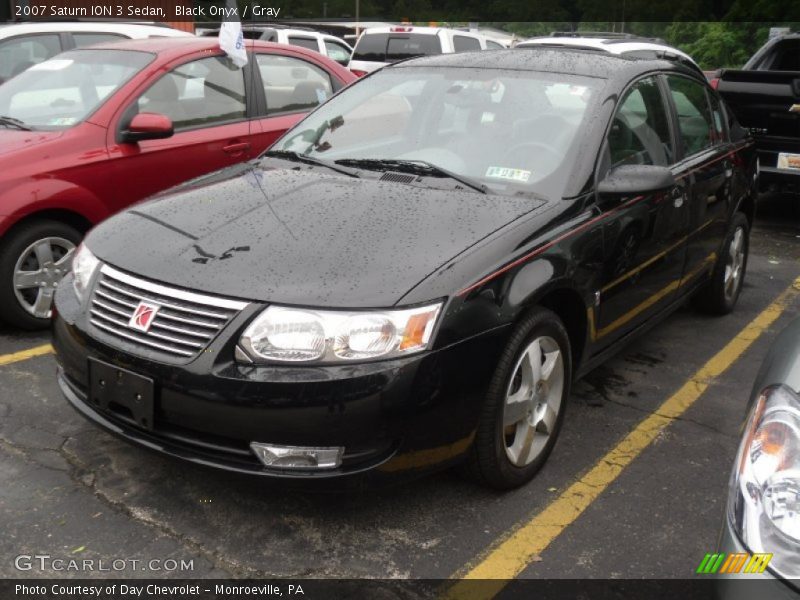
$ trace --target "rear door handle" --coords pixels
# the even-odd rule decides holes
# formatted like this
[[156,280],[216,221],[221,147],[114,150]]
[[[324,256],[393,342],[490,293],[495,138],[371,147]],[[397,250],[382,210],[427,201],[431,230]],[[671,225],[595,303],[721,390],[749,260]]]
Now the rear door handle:
[[243,153],[250,149],[250,142],[238,142],[236,143],[232,143],[223,147],[223,151],[230,155],[238,155]]

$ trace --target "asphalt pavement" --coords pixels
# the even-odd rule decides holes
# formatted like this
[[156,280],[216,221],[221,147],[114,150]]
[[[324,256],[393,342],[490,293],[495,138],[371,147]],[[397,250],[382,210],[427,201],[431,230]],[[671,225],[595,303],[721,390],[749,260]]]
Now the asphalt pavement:
[[[284,490],[278,485],[183,464],[131,446],[93,427],[69,407],[57,388],[53,355],[46,352],[28,357],[21,352],[47,344],[50,336],[0,328],[0,531],[0,577],[333,577],[446,578],[458,574],[503,572],[503,553],[510,553],[517,533],[541,550],[522,554],[515,575],[526,578],[689,578],[705,554],[715,549],[726,500],[728,478],[752,381],[773,337],[800,311],[800,294],[784,295],[778,305],[773,304],[800,274],[800,197],[772,197],[761,200],[743,292],[735,313],[719,319],[702,315],[687,305],[574,385],[561,437],[548,463],[532,483],[507,494],[486,490],[450,471],[390,489],[339,494]],[[110,570],[57,571],[51,559],[93,561],[121,568]],[[679,413],[663,418],[664,406],[696,383],[700,385]],[[767,327],[747,329],[767,307],[777,307]],[[587,497],[575,491],[588,475],[600,474]],[[655,418],[662,425],[648,437],[637,435]],[[714,377],[703,375],[702,367],[716,355]],[[17,556],[50,556],[29,566]],[[543,518],[564,515],[540,530]],[[625,457],[614,465],[608,456]]]

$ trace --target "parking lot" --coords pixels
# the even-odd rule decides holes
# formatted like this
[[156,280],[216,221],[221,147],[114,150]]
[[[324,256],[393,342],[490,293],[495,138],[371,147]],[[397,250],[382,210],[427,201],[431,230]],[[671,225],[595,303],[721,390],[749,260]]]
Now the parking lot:
[[[689,578],[706,552],[713,551],[724,510],[727,482],[752,381],[773,337],[800,311],[800,292],[790,287],[800,274],[800,229],[791,197],[762,199],[743,294],[733,315],[711,319],[686,306],[575,385],[562,435],[549,462],[532,483],[505,495],[483,489],[450,471],[395,488],[342,494],[287,491],[261,480],[228,475],[168,460],[128,445],[88,424],[68,406],[57,388],[53,355],[47,351],[48,335],[0,329],[0,505],[0,576],[54,576],[49,569],[19,573],[13,559],[20,554],[44,554],[65,559],[193,560],[193,571],[143,572],[138,565],[97,576],[444,578],[472,573],[482,577],[567,578]],[[92,576],[93,572],[61,572],[68,576]]]

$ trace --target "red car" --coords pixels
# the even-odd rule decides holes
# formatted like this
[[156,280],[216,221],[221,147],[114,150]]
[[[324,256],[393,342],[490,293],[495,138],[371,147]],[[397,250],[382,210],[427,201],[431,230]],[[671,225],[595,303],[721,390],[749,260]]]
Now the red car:
[[48,326],[52,298],[61,276],[68,271],[73,251],[89,227],[136,201],[200,175],[256,157],[315,106],[356,78],[348,70],[318,53],[297,47],[248,40],[250,60],[242,70],[235,67],[219,48],[216,38],[165,38],[110,43],[69,51],[36,65],[0,86],[0,318],[8,323],[30,329]]

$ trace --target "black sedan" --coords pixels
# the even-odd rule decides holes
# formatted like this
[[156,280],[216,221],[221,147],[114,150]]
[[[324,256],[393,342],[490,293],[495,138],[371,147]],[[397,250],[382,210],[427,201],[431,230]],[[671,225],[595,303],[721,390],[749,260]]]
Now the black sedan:
[[532,52],[504,51],[426,57],[389,66],[345,89],[293,128],[258,160],[217,172],[113,217],[89,233],[56,297],[55,343],[60,387],[74,408],[101,427],[140,445],[201,464],[277,478],[300,479],[413,474],[461,462],[479,481],[503,489],[520,485],[532,478],[551,452],[563,420],[571,382],[693,295],[704,309],[721,315],[733,309],[742,286],[754,213],[755,157],[750,143],[708,84],[693,70],[669,61],[614,57],[587,50],[542,48]]

